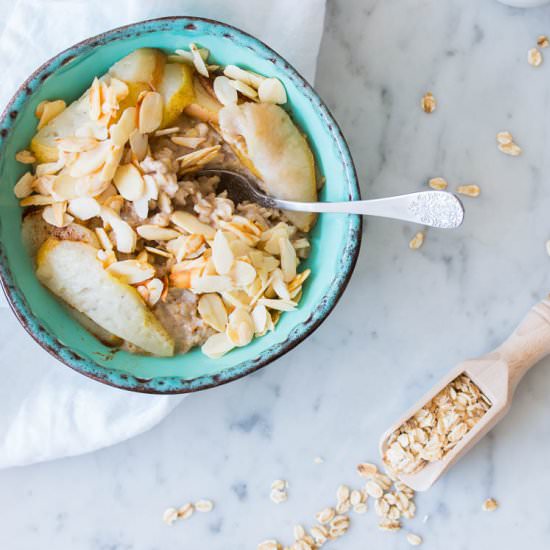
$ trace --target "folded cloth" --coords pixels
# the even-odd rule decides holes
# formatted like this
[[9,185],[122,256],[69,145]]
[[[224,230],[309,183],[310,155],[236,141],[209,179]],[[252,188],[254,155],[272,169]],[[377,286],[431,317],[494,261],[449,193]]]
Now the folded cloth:
[[[0,467],[28,464],[91,451],[117,443],[150,429],[164,418],[183,398],[176,396],[155,396],[135,394],[98,384],[61,365],[33,341],[7,309],[0,309],[0,359],[3,375],[0,391]],[[3,68],[3,82],[0,91],[0,106],[4,106],[21,82],[42,62],[74,43],[114,27],[146,19],[171,15],[195,15],[221,20],[257,36],[282,54],[312,83],[323,27],[325,0],[256,0],[252,3],[248,0],[148,0],[119,0],[114,3],[89,0],[0,0],[0,58],[0,64]]]

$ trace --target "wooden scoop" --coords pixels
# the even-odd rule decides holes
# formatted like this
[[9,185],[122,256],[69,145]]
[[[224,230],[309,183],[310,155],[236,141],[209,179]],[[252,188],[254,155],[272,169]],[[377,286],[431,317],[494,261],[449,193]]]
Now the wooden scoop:
[[424,491],[431,487],[439,477],[470,449],[504,417],[510,406],[517,385],[528,369],[550,353],[550,297],[534,306],[509,338],[494,351],[480,358],[466,361],[456,367],[427,393],[383,434],[380,444],[380,450],[383,457],[389,436],[451,382],[461,374],[466,374],[490,400],[491,406],[474,427],[459,441],[457,445],[438,461],[428,463],[420,470],[413,474],[398,474],[399,479],[416,491]]

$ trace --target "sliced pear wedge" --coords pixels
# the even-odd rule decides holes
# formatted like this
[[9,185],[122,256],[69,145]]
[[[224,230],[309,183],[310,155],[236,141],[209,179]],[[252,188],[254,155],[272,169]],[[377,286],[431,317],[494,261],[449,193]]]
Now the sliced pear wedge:
[[50,238],[41,247],[37,256],[37,278],[52,292],[71,306],[88,317],[106,331],[119,337],[149,353],[159,356],[172,356],[174,352],[174,341],[156,317],[148,308],[135,288],[123,282],[104,269],[102,264],[96,257],[97,249],[89,244]]
[[208,92],[201,82],[202,81],[195,75],[193,82],[195,97],[194,101],[183,110],[189,116],[205,122],[218,123],[218,115],[220,110],[223,106],[212,94]]
[[184,109],[194,101],[195,95],[193,84],[193,68],[189,65],[174,63],[166,65],[163,78],[158,89],[159,93],[163,96],[164,104],[164,109],[162,127],[168,127],[180,116]]
[[[246,102],[239,105],[229,105],[220,110],[219,115],[220,130],[225,140],[232,145],[240,158],[249,160],[245,163],[260,179],[266,192],[277,198],[296,201],[309,202],[317,200],[317,191],[314,158],[306,140],[286,112],[275,104]],[[286,212],[289,219],[301,230],[309,231],[314,223],[316,214],[296,212]]]
[[114,64],[109,70],[110,75],[127,83],[146,83],[156,90],[162,81],[166,59],[166,55],[159,50],[151,48],[141,48],[132,52]]

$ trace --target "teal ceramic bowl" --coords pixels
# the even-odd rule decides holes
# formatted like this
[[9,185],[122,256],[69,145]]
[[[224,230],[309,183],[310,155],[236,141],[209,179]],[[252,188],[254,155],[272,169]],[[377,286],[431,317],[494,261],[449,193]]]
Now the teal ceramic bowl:
[[257,39],[237,29],[215,21],[190,17],[171,17],[142,22],[115,29],[75,45],[42,65],[19,89],[0,118],[0,275],[4,291],[15,315],[38,343],[63,363],[84,375],[110,385],[133,391],[164,394],[192,392],[223,384],[254,372],[287,352],[311,334],[328,315],[345,289],[357,259],[361,237],[361,218],[350,215],[321,215],[312,233],[312,254],[303,267],[311,267],[312,275],[304,286],[303,298],[297,311],[284,314],[274,331],[216,360],[209,359],[196,349],[187,354],[168,358],[139,356],[106,347],[72,319],[63,306],[36,279],[30,259],[24,250],[20,236],[22,210],[12,192],[14,184],[26,168],[14,160],[17,151],[27,147],[36,127],[34,111],[40,100],[61,98],[68,102],[77,98],[89,85],[94,77],[102,74],[116,61],[137,48],[152,47],[172,51],[194,42],[211,50],[215,64],[236,64],[263,74],[275,76],[283,81],[289,97],[288,106],[294,119],[307,135],[315,153],[318,168],[325,181],[320,200],[335,201],[360,199],[355,169],[346,143],[335,121],[322,101],[302,77],[283,58]]

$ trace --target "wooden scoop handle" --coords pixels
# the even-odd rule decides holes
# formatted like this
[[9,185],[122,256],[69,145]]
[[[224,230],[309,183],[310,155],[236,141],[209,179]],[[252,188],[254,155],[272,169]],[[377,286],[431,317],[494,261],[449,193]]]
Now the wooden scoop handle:
[[510,388],[512,392],[527,370],[550,353],[550,299],[548,298],[533,307],[511,335],[496,351],[508,365]]

